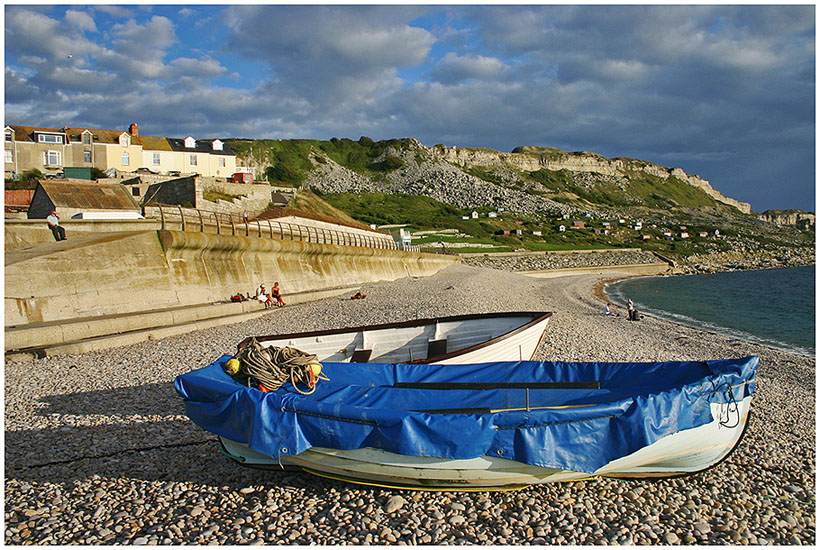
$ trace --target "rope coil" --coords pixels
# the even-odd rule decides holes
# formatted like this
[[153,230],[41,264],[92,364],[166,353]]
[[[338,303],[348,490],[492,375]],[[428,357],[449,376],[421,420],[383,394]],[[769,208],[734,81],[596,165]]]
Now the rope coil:
[[[264,347],[253,337],[246,345],[239,349],[236,357],[240,364],[240,374],[245,378],[248,386],[254,384],[264,391],[277,391],[285,382],[290,381],[298,393],[308,395],[314,392],[317,379],[328,379],[321,375],[321,366],[315,354],[309,354],[295,348],[285,347]],[[307,392],[300,389],[297,383],[308,387]]]

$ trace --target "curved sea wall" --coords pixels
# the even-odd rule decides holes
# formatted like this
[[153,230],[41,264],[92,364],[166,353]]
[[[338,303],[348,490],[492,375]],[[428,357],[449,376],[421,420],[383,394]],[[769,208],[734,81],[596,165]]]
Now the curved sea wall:
[[458,261],[459,257],[358,247],[161,230],[76,236],[72,239],[6,254],[5,279],[5,326],[145,311],[225,301],[233,294],[253,292],[261,281],[270,286],[278,280],[286,301],[289,293],[312,292],[404,277],[430,275]]

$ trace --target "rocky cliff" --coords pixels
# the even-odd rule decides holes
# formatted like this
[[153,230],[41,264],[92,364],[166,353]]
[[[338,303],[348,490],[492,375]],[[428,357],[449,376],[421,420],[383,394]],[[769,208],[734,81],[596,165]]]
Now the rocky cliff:
[[357,141],[333,138],[328,142],[304,140],[263,141],[244,146],[249,158],[240,161],[264,171],[265,161],[290,177],[299,176],[306,186],[325,193],[360,192],[371,191],[425,196],[464,209],[481,207],[502,208],[526,214],[541,212],[572,214],[587,212],[597,215],[621,215],[633,208],[646,208],[660,212],[677,209],[710,207],[725,211],[727,206],[744,214],[750,213],[750,205],[727,197],[712,187],[708,181],[677,168],[669,168],[645,161],[621,158],[609,159],[591,152],[568,153],[554,148],[520,147],[508,153],[488,149],[436,146],[428,147],[411,138],[375,142],[364,136]]
[[713,188],[708,181],[696,175],[690,175],[679,168],[671,169],[648,162],[630,159],[608,159],[600,155],[588,152],[568,153],[553,148],[519,147],[509,154],[488,149],[461,148],[439,145],[434,148],[444,159],[454,164],[465,168],[510,166],[522,171],[533,172],[544,169],[552,171],[566,170],[573,173],[591,173],[609,176],[626,176],[631,172],[643,172],[665,180],[674,177],[699,189],[717,201],[734,207],[748,215],[751,210],[750,205],[725,196]]
[[815,214],[799,210],[768,210],[758,215],[759,219],[772,223],[779,226],[797,227],[798,229],[815,231],[816,219]]

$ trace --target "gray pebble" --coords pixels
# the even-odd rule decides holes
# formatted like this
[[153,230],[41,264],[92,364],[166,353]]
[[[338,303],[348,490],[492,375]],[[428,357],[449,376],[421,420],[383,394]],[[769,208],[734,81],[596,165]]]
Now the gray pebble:
[[[432,277],[363,285],[366,301],[334,298],[282,308],[258,319],[131,346],[74,356],[45,357],[24,365],[10,362],[5,365],[5,542],[10,545],[193,544],[415,544],[589,545],[594,544],[815,544],[814,440],[800,435],[814,432],[815,360],[744,342],[729,343],[721,336],[646,317],[639,325],[602,316],[602,302],[592,297],[591,288],[603,277],[596,275],[542,279],[461,265]],[[576,483],[533,486],[517,492],[410,492],[353,485],[293,472],[249,470],[221,455],[213,436],[192,425],[173,387],[173,377],[208,364],[248,336],[301,331],[454,314],[527,310],[555,311],[538,354],[539,359],[612,361],[700,360],[755,354],[761,357],[752,416],[745,439],[733,455],[715,469],[685,478],[655,481],[596,479]],[[493,300],[475,300],[489,294]]]

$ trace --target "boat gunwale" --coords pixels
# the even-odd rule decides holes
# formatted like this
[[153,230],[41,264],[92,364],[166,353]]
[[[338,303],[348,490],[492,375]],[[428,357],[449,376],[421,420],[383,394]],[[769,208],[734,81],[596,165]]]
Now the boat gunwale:
[[[478,350],[505,340],[526,330],[552,317],[553,312],[518,311],[516,312],[500,312],[482,313],[419,319],[381,324],[365,325],[296,333],[289,333],[277,335],[253,336],[245,338],[237,345],[237,349],[241,349],[253,339],[260,343],[273,340],[282,340],[290,338],[301,338],[334,335],[357,331],[367,331],[426,326],[439,322],[451,322],[477,320],[483,318],[495,317],[506,318],[522,316],[531,316],[535,318],[521,326],[489,340],[460,350],[442,355],[407,362],[406,364],[428,364],[443,360],[449,359]],[[545,332],[542,332],[534,349],[533,355],[539,348],[543,340]],[[526,360],[532,360],[532,356]]]

